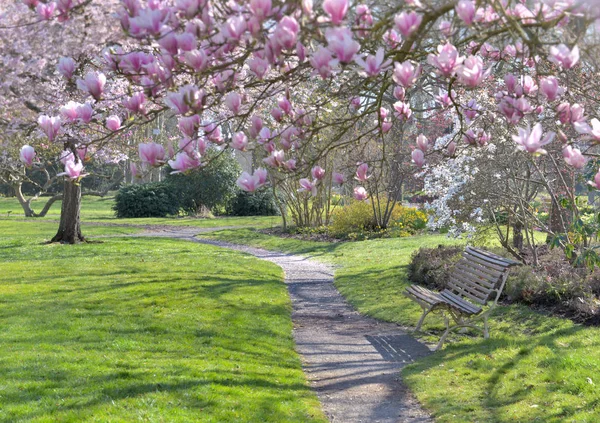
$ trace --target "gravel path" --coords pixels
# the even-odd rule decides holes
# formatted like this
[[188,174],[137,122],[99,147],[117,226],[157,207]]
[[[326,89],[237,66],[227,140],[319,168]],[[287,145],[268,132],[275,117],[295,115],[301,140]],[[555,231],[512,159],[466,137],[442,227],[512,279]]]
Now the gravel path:
[[324,411],[332,423],[424,423],[433,421],[403,385],[399,371],[407,364],[430,353],[429,349],[393,324],[382,322],[360,315],[350,307],[333,285],[333,268],[305,257],[291,255],[217,241],[195,238],[199,234],[214,231],[222,228],[161,228],[131,236],[157,236],[184,239],[238,250],[272,262],[283,268],[293,307],[294,336],[298,351],[302,357],[304,369],[321,402]]

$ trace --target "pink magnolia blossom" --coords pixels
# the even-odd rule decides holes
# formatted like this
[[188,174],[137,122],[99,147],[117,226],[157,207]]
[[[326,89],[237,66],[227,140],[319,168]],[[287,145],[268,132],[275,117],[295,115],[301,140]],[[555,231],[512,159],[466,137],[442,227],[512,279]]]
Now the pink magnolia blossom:
[[447,154],[447,155],[452,157],[455,154],[457,146],[456,142],[452,141],[448,144],[446,152]]
[[393,123],[390,118],[386,120],[384,120],[381,124],[381,132],[385,134],[386,133],[390,131],[393,125]]
[[389,113],[389,111],[388,109],[384,107],[380,107],[379,112],[379,116],[380,120],[384,120],[388,117]]
[[300,28],[298,23],[294,17],[284,16],[278,23],[274,32],[273,36],[276,43],[280,48],[290,50],[296,46],[298,35]]
[[270,155],[264,159],[263,158],[263,162],[272,167],[280,167],[283,163],[285,158],[284,151],[282,150],[273,150]]
[[477,100],[471,99],[467,102],[467,105],[463,108],[465,117],[466,117],[468,122],[470,122],[474,120],[477,116],[479,114],[480,108],[476,101]]
[[518,134],[512,136],[513,140],[517,143],[520,150],[535,154],[546,154],[546,150],[542,149],[541,147],[549,143],[553,140],[555,133],[549,132],[546,136],[542,138],[542,127],[540,123],[537,123],[532,129],[518,128]]
[[233,136],[231,141],[230,144],[231,147],[237,150],[244,151],[248,145],[248,139],[244,132],[243,132],[239,131],[241,132],[236,132]]
[[457,67],[464,61],[464,57],[459,56],[457,48],[449,43],[437,46],[438,53],[437,55],[429,54],[427,59],[428,63],[435,67],[439,70],[440,74],[446,77],[451,77],[455,72]]
[[86,75],[84,79],[79,78],[77,81],[77,87],[81,90],[89,93],[94,99],[98,100],[101,98],[106,82],[106,76],[102,73],[90,71]]
[[369,171],[369,167],[367,163],[362,163],[357,167],[355,179],[359,181],[363,182],[367,181],[370,177],[372,175],[367,175],[368,171]]
[[259,79],[263,79],[269,69],[269,62],[266,60],[254,54],[252,58],[248,61],[248,65],[252,73]]
[[361,75],[371,77],[376,76],[382,71],[386,70],[391,64],[391,60],[384,60],[384,51],[381,47],[377,50],[376,55],[369,55],[364,59],[357,57],[355,58],[355,62],[362,67],[363,71],[361,71]]
[[436,96],[435,97],[436,101],[441,104],[442,107],[444,108],[448,107],[452,105],[452,96],[447,93],[449,92],[445,92],[441,94]]
[[313,197],[317,195],[317,182],[319,182],[315,180],[311,181],[307,178],[303,178],[299,180],[299,183],[301,187],[301,188],[297,190],[300,192],[306,192],[310,193]]
[[77,180],[87,175],[83,173],[83,163],[80,161],[76,162],[72,160],[70,160],[64,163],[65,168],[64,172],[57,174],[57,176],[66,176],[72,180]]
[[563,156],[566,163],[573,167],[578,169],[582,169],[585,165],[588,160],[582,155],[581,151],[577,148],[573,148],[572,146],[568,145],[563,150]]
[[325,174],[325,170],[319,166],[314,166],[311,170],[311,176],[316,180],[321,180],[324,178]]
[[574,104],[570,106],[570,122],[574,124],[584,122],[586,118],[584,114],[585,110],[584,111],[584,107],[577,103]]
[[193,116],[179,118],[178,124],[178,128],[183,135],[193,139],[197,135],[198,129],[200,122],[200,117],[197,115],[191,115]]
[[590,119],[590,124],[584,121],[582,122],[575,122],[573,125],[575,130],[579,133],[589,135],[596,140],[600,140],[600,122],[597,118]]
[[106,120],[106,126],[109,130],[114,131],[118,131],[121,127],[121,121],[119,117],[115,115],[111,115],[113,116],[109,116]]
[[196,37],[192,34],[188,32],[184,32],[184,33],[177,35],[177,45],[180,51],[187,52],[192,51],[196,47],[197,43]]
[[84,103],[86,104],[79,104],[77,107],[77,111],[78,117],[81,121],[85,123],[89,123],[92,119],[93,111],[92,106],[88,103]]
[[251,125],[248,131],[251,138],[257,138],[260,132],[263,128],[263,123],[262,119],[258,116],[257,115],[253,115],[250,120],[251,124]]
[[61,128],[61,121],[60,117],[50,117],[46,115],[43,115],[38,118],[38,123],[43,131],[51,142],[55,139]]
[[153,142],[149,143],[140,143],[138,147],[139,149],[139,156],[142,162],[148,164],[152,166],[159,166],[164,164],[165,155],[165,151],[163,146],[156,143]]
[[332,176],[332,180],[334,184],[340,186],[344,184],[345,182],[345,176],[342,174],[337,172],[333,172]]
[[75,161],[75,156],[74,156],[72,151],[70,150],[64,150],[60,153],[59,157],[59,161],[64,165],[68,162],[71,161]]
[[[194,150],[198,149],[197,148],[197,140],[193,140],[188,138],[184,138],[180,140],[179,140],[178,144],[179,150],[189,154],[193,154]],[[175,151],[169,151],[169,156],[174,156]],[[171,148],[172,150],[172,145]]]
[[419,64],[416,68],[410,61],[406,61],[402,63],[394,63],[393,81],[405,88],[408,88],[414,84],[418,78],[421,72],[421,68]]
[[75,60],[69,57],[60,57],[57,67],[58,72],[65,78],[69,80],[73,75],[76,68],[76,64]]
[[254,16],[261,22],[271,15],[272,11],[272,4],[271,0],[250,0],[249,5],[250,9]]
[[367,200],[368,196],[368,194],[364,187],[360,186],[354,188],[353,193],[354,198],[358,201],[363,201]]
[[31,167],[36,154],[34,148],[28,145],[25,145],[21,147],[20,152],[20,159],[26,166]]
[[396,117],[400,119],[405,121],[411,118],[412,114],[412,110],[409,103],[399,101],[395,103],[394,102],[393,108],[394,107]]
[[600,190],[600,170],[599,170],[594,177],[594,182],[588,182],[589,184],[595,188]]
[[245,18],[241,15],[237,16],[233,16],[228,18],[222,27],[222,33],[225,38],[230,41],[239,41],[247,28],[246,22]]
[[65,121],[73,123],[80,117],[77,110],[81,104],[73,101],[69,101],[68,103],[63,106],[61,106],[59,110],[62,117]]
[[240,113],[242,104],[242,97],[236,92],[229,92],[226,96],[224,100],[225,106],[230,110],[236,115]]
[[180,152],[175,156],[175,160],[169,160],[168,163],[170,167],[175,170],[171,174],[181,173],[199,167],[201,164],[200,157],[195,154],[189,154],[184,152]]
[[215,123],[211,122],[203,122],[202,124],[203,130],[209,140],[214,143],[219,144],[223,142],[221,127]]
[[355,112],[360,109],[361,104],[361,100],[360,97],[353,97],[350,102],[350,109],[354,112]]
[[425,135],[421,134],[416,139],[417,148],[424,152],[424,153],[428,151],[429,145],[429,141]]
[[401,41],[401,37],[396,30],[392,29],[390,29],[383,34],[383,38],[387,45],[392,48],[396,48],[399,44]]
[[335,25],[339,25],[343,20],[348,10],[348,0],[324,0],[322,6],[324,11],[330,16],[331,22]]
[[456,13],[461,20],[468,26],[472,24],[475,17],[475,5],[473,1],[469,0],[460,0],[455,7]]
[[131,174],[134,178],[138,177],[138,170],[137,166],[135,162],[130,162],[130,170]]
[[450,37],[451,36],[453,31],[451,22],[447,21],[448,20],[444,20],[442,21],[441,21],[438,27],[439,31],[446,37]]
[[548,101],[553,101],[563,94],[564,90],[563,88],[559,86],[557,78],[553,76],[549,76],[541,79],[540,82],[540,90],[542,94],[546,97]]
[[279,98],[278,97],[277,104],[278,102],[278,107],[288,116],[292,114],[292,105],[288,98],[284,96]]
[[527,95],[535,95],[535,94],[538,90],[538,86],[533,78],[529,75],[526,75],[521,78],[521,86],[524,94]]
[[52,17],[56,8],[56,3],[54,2],[50,2],[46,4],[42,3],[37,4],[36,11],[39,17],[43,20],[50,20]]
[[480,57],[471,55],[471,56],[464,60],[463,64],[459,65],[456,70],[457,77],[462,84],[470,88],[476,88],[488,75],[489,70],[485,72],[483,61]]
[[284,113],[283,112],[280,108],[276,107],[274,107],[271,111],[270,113],[273,118],[278,122],[281,122],[283,118]]
[[565,44],[561,44],[557,46],[551,46],[549,54],[549,60],[557,64],[566,69],[570,69],[574,67],[577,63],[579,59],[579,49],[576,44],[571,51]]
[[123,106],[129,110],[134,113],[138,113],[145,114],[145,106],[146,98],[143,92],[139,92],[134,94],[130,97],[123,100]]
[[332,72],[332,68],[338,64],[338,60],[333,58],[333,56],[330,50],[322,46],[319,46],[315,53],[314,52],[310,60],[311,66],[318,72],[320,76],[324,79],[328,78]]
[[201,72],[207,68],[209,63],[209,59],[204,49],[200,49],[198,50],[186,51],[184,55],[184,63],[192,68],[195,72]]
[[424,163],[425,163],[425,159],[423,151],[419,149],[414,149],[411,154],[413,164],[414,163],[419,168],[423,167]]
[[413,11],[409,12],[410,13],[403,12],[395,16],[394,21],[396,26],[401,34],[406,38],[410,37],[419,27],[421,23],[422,19],[421,15]]
[[328,49],[332,51],[340,62],[345,64],[349,63],[353,60],[354,56],[360,49],[360,45],[352,38],[352,33],[349,29],[344,27],[345,28],[330,28],[326,30],[325,35],[328,45]]
[[294,159],[290,159],[284,162],[283,161],[283,166],[286,170],[290,171],[294,171],[296,168],[296,160]]
[[400,101],[404,101],[406,92],[403,86],[396,86],[393,91],[393,94],[394,98]]
[[267,173],[265,169],[260,168],[255,171],[253,176],[246,172],[242,172],[241,176],[237,179],[236,183],[238,187],[244,191],[249,192],[253,192],[262,187],[266,183],[267,177]]

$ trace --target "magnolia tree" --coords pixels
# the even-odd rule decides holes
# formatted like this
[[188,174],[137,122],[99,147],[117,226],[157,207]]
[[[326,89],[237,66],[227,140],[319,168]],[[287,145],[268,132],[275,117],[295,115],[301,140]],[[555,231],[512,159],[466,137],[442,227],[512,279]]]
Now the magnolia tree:
[[[99,7],[113,18],[104,20],[109,28],[121,27],[123,41],[104,44],[102,54],[54,58],[62,78],[56,88],[86,108],[66,116],[59,111],[71,103],[55,103],[38,116],[39,127],[46,137],[33,147],[37,150],[44,143],[61,143],[75,158],[65,163],[66,177],[75,184],[86,172],[75,151],[83,138],[87,145],[106,146],[131,126],[147,124],[168,109],[177,116],[180,140],[171,147],[152,142],[139,145],[140,161],[147,166],[161,166],[167,162],[175,172],[185,172],[203,165],[207,149],[257,150],[265,165],[240,178],[239,185],[250,192],[269,184],[269,173],[287,172],[299,181],[298,190],[312,197],[324,181],[312,170],[337,151],[381,139],[394,128],[413,124],[416,115],[446,114],[445,120],[453,122],[452,135],[436,141],[425,134],[414,136],[411,158],[416,171],[427,166],[432,157],[444,154],[451,156],[498,141],[490,136],[491,131],[529,155],[535,168],[550,143],[563,144],[568,165],[577,167],[600,137],[600,122],[597,118],[596,91],[589,89],[590,75],[595,75],[595,26],[600,15],[596,2],[568,1],[452,1],[364,2],[352,4],[347,0],[285,1],[260,0],[217,2],[206,0],[123,0],[118,6],[103,2],[68,0],[53,1],[23,0],[30,10],[3,14],[5,32],[13,27],[61,25],[66,28],[90,7]],[[370,198],[360,175],[360,162],[356,180],[347,178],[358,201]],[[63,211],[66,224],[73,224],[76,208]],[[335,104],[336,113],[327,112]]]

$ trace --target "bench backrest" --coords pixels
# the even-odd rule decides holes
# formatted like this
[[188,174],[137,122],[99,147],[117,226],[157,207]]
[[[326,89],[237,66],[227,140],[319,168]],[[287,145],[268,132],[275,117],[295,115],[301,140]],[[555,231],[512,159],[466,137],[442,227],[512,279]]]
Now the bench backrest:
[[467,247],[463,254],[463,258],[456,264],[449,281],[448,285],[448,289],[461,296],[480,304],[484,305],[493,298],[496,302],[503,289],[510,267],[521,264],[521,263],[508,259],[486,251],[471,247]]

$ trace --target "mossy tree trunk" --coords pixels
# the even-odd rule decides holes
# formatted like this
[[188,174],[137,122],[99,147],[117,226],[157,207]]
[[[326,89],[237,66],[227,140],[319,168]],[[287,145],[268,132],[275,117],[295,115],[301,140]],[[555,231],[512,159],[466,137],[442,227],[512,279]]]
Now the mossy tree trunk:
[[67,244],[73,244],[86,241],[81,232],[80,214],[81,198],[81,186],[77,182],[65,179],[64,185],[63,200],[62,204],[59,228],[57,234],[52,238],[51,242],[59,242]]

